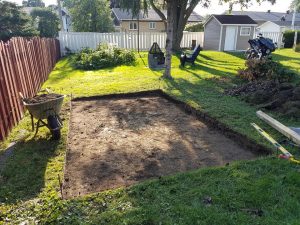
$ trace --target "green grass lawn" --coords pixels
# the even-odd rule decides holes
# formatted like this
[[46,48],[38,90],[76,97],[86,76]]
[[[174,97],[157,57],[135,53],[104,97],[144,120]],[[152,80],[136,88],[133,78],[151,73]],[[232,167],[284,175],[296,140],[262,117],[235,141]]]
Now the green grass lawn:
[[[85,71],[75,70],[71,67],[70,58],[61,59],[43,87],[68,95],[62,113],[64,124],[62,139],[58,142],[50,141],[48,129],[42,128],[36,138],[28,137],[16,146],[13,154],[8,160],[5,167],[0,174],[0,224],[28,221],[38,221],[43,224],[231,224],[300,224],[300,166],[278,159],[274,155],[247,162],[237,162],[228,166],[203,169],[152,180],[127,188],[116,189],[71,200],[60,200],[58,177],[62,178],[66,147],[66,137],[68,125],[69,106],[70,97],[89,96],[117,93],[135,92],[145,90],[162,89],[167,93],[207,113],[229,127],[253,140],[270,147],[256,132],[250,125],[251,121],[257,123],[276,138],[283,138],[278,133],[256,118],[256,108],[234,97],[222,95],[225,89],[241,82],[236,77],[237,70],[245,65],[241,54],[231,54],[220,52],[203,51],[198,58],[196,65],[179,68],[179,60],[175,55],[173,59],[172,70],[173,80],[161,80],[162,70],[151,70],[147,68],[147,53],[141,53],[136,66],[124,66],[94,71]],[[299,74],[300,64],[300,54],[286,49],[275,52],[274,59]],[[31,134],[29,116],[27,115],[14,130],[6,142],[12,141],[22,133]],[[287,125],[300,126],[300,119],[290,119],[275,113],[268,112]],[[207,204],[202,200],[208,197],[212,198],[212,204]],[[299,149],[288,148],[299,156]],[[295,82],[299,84],[299,75]]]

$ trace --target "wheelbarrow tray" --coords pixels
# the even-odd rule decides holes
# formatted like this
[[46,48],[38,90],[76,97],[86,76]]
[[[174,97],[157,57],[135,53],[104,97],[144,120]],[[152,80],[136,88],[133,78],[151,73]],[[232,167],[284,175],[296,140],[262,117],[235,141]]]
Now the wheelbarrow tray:
[[59,115],[62,106],[63,100],[65,96],[63,94],[62,96],[55,99],[51,99],[43,102],[29,104],[23,101],[23,102],[25,106],[33,117],[37,119],[45,119],[49,117],[50,116],[54,116]]

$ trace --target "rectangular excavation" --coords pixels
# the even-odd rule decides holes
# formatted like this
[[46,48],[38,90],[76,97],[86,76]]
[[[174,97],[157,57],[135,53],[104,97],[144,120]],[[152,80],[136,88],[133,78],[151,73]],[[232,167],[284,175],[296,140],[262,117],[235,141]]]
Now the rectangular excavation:
[[133,184],[143,180],[149,179],[204,167],[222,165],[237,160],[253,159],[256,155],[225,136],[219,131],[211,128],[191,115],[187,114],[177,105],[163,97],[155,96],[134,97],[76,101],[72,102],[72,108],[64,180],[63,191],[66,198],[82,195]]

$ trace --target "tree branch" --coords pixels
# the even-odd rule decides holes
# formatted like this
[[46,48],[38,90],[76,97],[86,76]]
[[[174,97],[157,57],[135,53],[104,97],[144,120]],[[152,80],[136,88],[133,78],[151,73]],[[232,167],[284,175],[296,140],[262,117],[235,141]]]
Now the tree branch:
[[155,5],[153,0],[149,0],[150,4],[153,9],[159,16],[163,21],[165,25],[166,28],[167,26],[167,21],[166,17],[161,10],[157,7]]
[[197,5],[200,1],[201,0],[192,0],[190,3],[189,7],[186,9],[186,13],[185,14],[187,20]]

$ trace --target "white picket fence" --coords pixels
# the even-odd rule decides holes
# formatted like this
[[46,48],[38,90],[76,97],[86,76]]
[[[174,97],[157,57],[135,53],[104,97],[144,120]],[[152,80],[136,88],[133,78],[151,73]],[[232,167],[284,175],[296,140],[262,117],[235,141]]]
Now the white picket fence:
[[[61,49],[62,56],[66,53],[66,48],[70,49],[72,52],[76,52],[80,51],[83,47],[89,47],[94,49],[101,43],[109,43],[117,46],[121,48],[131,49],[138,50],[138,37],[139,39],[139,46],[140,50],[148,50],[152,46],[153,42],[157,42],[161,48],[165,48],[166,33],[158,32],[143,32],[138,35],[136,32],[105,33],[79,32],[59,32],[59,38]],[[203,46],[204,32],[184,32],[181,44],[183,48],[191,47],[192,43],[192,40],[196,40],[196,44]]]
[[255,37],[260,33],[264,36],[263,37],[269,38],[273,40],[273,42],[276,42],[278,46],[278,48],[282,48],[284,44],[283,41],[283,33],[279,32],[257,32],[255,35]]

